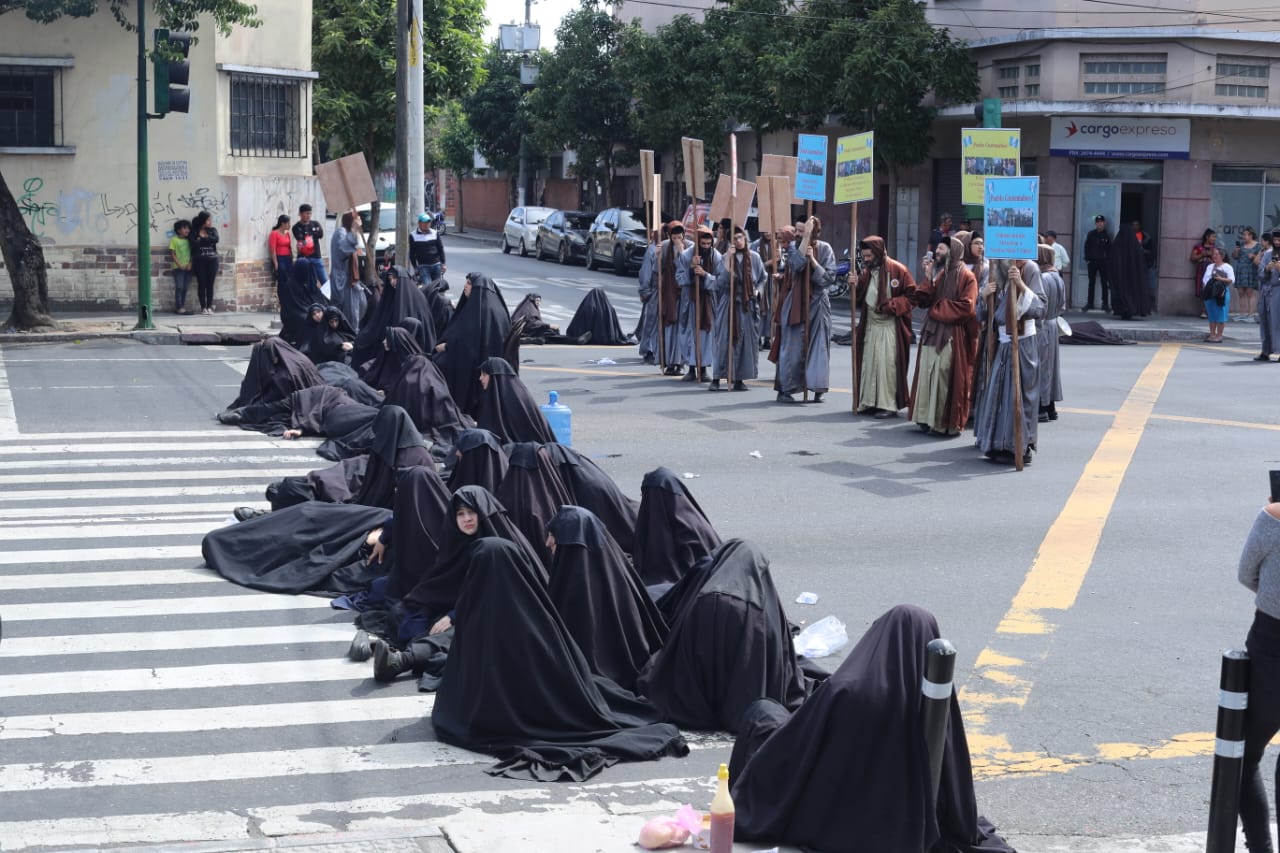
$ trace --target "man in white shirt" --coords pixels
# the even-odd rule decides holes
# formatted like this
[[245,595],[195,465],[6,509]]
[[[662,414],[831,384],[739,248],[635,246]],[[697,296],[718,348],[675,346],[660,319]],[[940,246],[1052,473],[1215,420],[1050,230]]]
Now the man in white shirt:
[[1069,255],[1065,247],[1057,241],[1057,236],[1056,232],[1052,230],[1047,230],[1045,234],[1047,242],[1054,250],[1055,262],[1054,266],[1062,276],[1065,282],[1068,280],[1070,261]]

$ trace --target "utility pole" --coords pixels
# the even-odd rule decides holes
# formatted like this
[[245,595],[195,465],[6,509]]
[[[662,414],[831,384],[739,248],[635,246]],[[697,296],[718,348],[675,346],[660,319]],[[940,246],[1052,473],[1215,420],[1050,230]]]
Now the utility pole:
[[397,0],[396,81],[396,152],[395,161],[396,183],[396,243],[398,264],[407,261],[409,244],[410,164],[408,130],[410,125],[409,78],[409,25],[411,0]]
[[[416,220],[417,215],[425,212],[425,152],[424,128],[425,116],[423,26],[423,0],[411,0],[408,40],[409,63],[408,84],[408,174],[406,183],[410,210],[410,219]],[[413,224],[406,220],[406,229]]]
[[155,328],[152,317],[151,270],[151,233],[150,221],[147,86],[147,61],[145,15],[146,0],[138,0],[137,17],[137,141],[137,221],[138,319],[136,329],[144,330]]
[[[527,178],[527,156],[525,150],[525,144],[522,138],[518,173],[517,196],[517,206],[522,207],[526,206]],[[528,32],[531,25],[531,9],[533,0],[525,0],[524,34]]]

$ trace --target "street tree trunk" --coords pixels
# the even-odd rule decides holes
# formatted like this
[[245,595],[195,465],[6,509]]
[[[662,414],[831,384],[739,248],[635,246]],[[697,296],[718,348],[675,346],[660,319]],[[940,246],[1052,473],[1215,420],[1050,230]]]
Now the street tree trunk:
[[27,225],[2,173],[0,173],[0,251],[14,291],[14,301],[11,314],[2,326],[6,329],[12,328],[22,331],[32,331],[51,327],[55,324],[48,310],[48,296],[46,264],[41,245]]
[[891,253],[895,251],[896,229],[896,219],[898,199],[899,177],[896,163],[887,163],[889,180],[888,191],[889,196],[888,205],[888,218],[885,237],[887,251]]

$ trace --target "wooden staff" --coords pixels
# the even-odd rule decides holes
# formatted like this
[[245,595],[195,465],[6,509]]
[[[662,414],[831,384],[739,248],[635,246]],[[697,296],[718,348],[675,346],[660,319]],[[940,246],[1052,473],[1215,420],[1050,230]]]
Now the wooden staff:
[[[804,310],[803,342],[802,355],[802,376],[803,402],[809,402],[809,389],[807,383],[807,362],[809,354],[810,330],[809,320],[810,316],[811,263],[807,255],[803,260],[805,264],[802,293],[802,302]],[[812,231],[812,215],[813,201],[806,201],[806,222],[805,235],[808,240],[808,249],[813,250]]]
[[1021,272],[1012,260],[1007,272],[1008,282],[1006,286],[1006,310],[1005,323],[1011,337],[1012,383],[1012,401],[1014,422],[1014,459],[1015,469],[1020,472],[1024,469],[1024,431],[1020,369],[1019,332],[1017,306],[1021,290]]
[[851,412],[856,414],[858,409],[860,381],[856,339],[857,323],[857,277],[855,273],[857,266],[857,257],[859,253],[857,235],[857,221],[858,203],[853,201],[851,214],[850,263],[850,269],[847,275],[854,279],[849,288],[851,304],[850,308],[851,336],[850,340],[853,396],[851,408]]
[[[783,302],[783,287],[771,277],[770,281],[771,289],[770,346],[767,358],[775,363],[775,376],[780,378],[780,348],[781,326],[780,313]],[[781,260],[779,256],[781,251],[775,233],[770,238],[773,272],[776,276]],[[791,275],[789,270],[786,275]]]
[[735,289],[734,275],[735,276],[734,262],[736,254],[736,245],[731,243],[729,247],[729,256],[726,266],[729,278],[728,305],[727,378],[728,383],[732,386],[734,379],[734,319],[736,312],[736,305],[734,301]]
[[[694,293],[694,310],[693,326],[695,357],[695,381],[697,381],[702,368],[701,335],[701,276],[692,273]],[[702,253],[701,255],[700,237],[695,226],[693,249],[693,253],[701,265]],[[698,201],[695,195],[693,202],[693,214],[696,227]]]
[[651,298],[657,299],[658,357],[660,368],[664,371],[668,368],[665,347],[665,326],[663,320],[662,272],[663,260],[663,252],[660,229],[654,235],[655,245],[655,287],[654,294]]

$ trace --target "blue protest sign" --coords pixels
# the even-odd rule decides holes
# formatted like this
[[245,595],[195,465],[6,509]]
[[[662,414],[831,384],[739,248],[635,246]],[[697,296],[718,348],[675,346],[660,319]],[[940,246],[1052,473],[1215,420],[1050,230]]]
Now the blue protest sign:
[[820,202],[825,201],[828,139],[825,135],[799,134],[797,145],[797,174],[795,196],[799,199]]
[[986,256],[992,259],[1012,259],[1033,260],[1037,257],[1039,177],[1001,177],[984,179],[985,230]]

